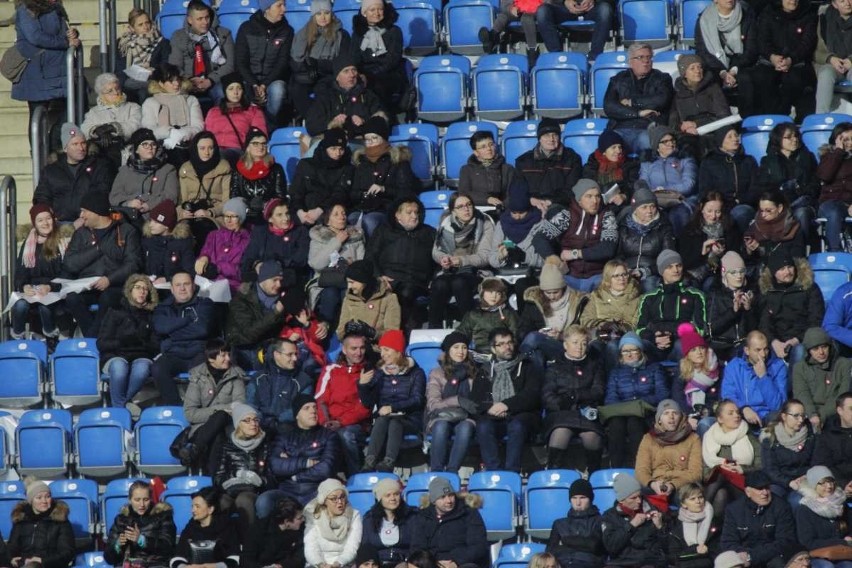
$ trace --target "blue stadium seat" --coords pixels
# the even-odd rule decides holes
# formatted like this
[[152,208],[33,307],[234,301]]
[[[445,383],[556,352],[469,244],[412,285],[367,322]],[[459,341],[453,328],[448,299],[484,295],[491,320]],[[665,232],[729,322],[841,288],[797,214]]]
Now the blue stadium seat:
[[514,164],[518,157],[528,151],[533,149],[538,142],[537,133],[538,121],[532,120],[511,122],[506,126],[501,139],[502,152],[507,164]]
[[628,468],[612,468],[610,469],[603,469],[593,472],[589,477],[589,481],[594,489],[612,487],[614,483],[615,477],[619,474],[635,475],[635,470]]
[[824,300],[828,302],[836,289],[852,279],[852,253],[832,252],[810,254],[808,261],[814,273],[814,279],[822,292]]
[[526,86],[528,70],[527,57],[519,54],[493,54],[481,57],[472,73],[473,99],[474,113],[479,120],[512,120],[523,116],[526,103]]
[[23,340],[10,340],[0,344],[0,376],[7,377],[15,377],[15,381],[5,380],[0,382],[0,406],[7,407],[27,407],[42,403],[43,399],[42,393],[47,366],[47,349],[45,341]]
[[671,16],[668,0],[619,0],[619,19],[622,24],[622,44],[627,45],[638,42],[648,43],[655,47],[671,46]]
[[285,4],[286,8],[286,17],[288,22],[293,28],[295,33],[300,30],[307,24],[311,17],[310,6],[310,0],[286,0]]
[[486,0],[451,0],[444,6],[443,17],[446,44],[450,52],[463,55],[479,55],[483,53],[482,44],[478,37],[478,31],[481,27],[492,28],[495,11],[494,5]]
[[[0,428],[0,475],[4,475],[8,470],[11,464],[10,447],[14,446],[14,442],[10,443],[7,432],[4,428]],[[5,411],[0,411],[0,418],[11,415],[10,413]]]
[[465,119],[467,110],[469,91],[469,79],[471,67],[469,59],[459,55],[441,55],[427,57],[421,60],[420,65],[413,75],[418,95],[417,102],[418,118],[425,121],[448,122]]
[[437,51],[437,39],[439,27],[439,12],[429,2],[406,2],[394,4],[399,16],[396,25],[400,27],[403,37],[403,45],[409,55],[428,55]]
[[103,551],[97,551],[93,552],[86,552],[81,555],[82,559],[76,564],[76,568],[112,568],[112,566],[105,561]]
[[52,399],[56,402],[66,406],[87,405],[100,402],[102,398],[101,388],[100,357],[96,344],[96,339],[90,338],[73,338],[58,342],[56,349],[50,358],[50,391]]
[[349,503],[363,515],[374,505],[376,501],[373,491],[373,486],[382,479],[388,478],[399,480],[398,476],[392,473],[380,472],[374,472],[370,473],[358,473],[348,478],[347,483],[347,490],[349,497]]
[[288,185],[292,183],[298,162],[301,158],[300,137],[307,134],[306,128],[301,127],[288,127],[277,129],[273,132],[269,141],[269,151],[275,159],[276,163],[280,164],[284,169]]
[[136,481],[141,481],[150,482],[150,480],[145,478],[123,478],[111,481],[107,484],[103,494],[100,500],[100,515],[101,533],[107,536],[116,516],[117,516],[124,505],[128,504],[128,499],[129,487]]
[[568,118],[581,114],[585,103],[585,84],[587,76],[587,59],[582,53],[572,52],[541,53],[530,74],[530,91],[533,113],[536,117]]
[[183,28],[186,18],[186,7],[188,4],[188,0],[180,0],[182,1],[167,2],[161,7],[157,16],[158,26],[163,37],[170,40],[174,32]]
[[846,122],[852,122],[852,116],[838,113],[828,113],[826,114],[815,114],[807,116],[803,119],[801,126],[802,141],[815,156],[819,159],[819,150],[820,146],[827,144],[832,131],[837,125]]
[[235,40],[240,27],[244,23],[251,17],[251,15],[259,9],[255,1],[251,0],[240,0],[241,3],[245,3],[245,6],[234,6],[233,3],[224,11],[221,3],[218,9],[218,15],[219,25],[231,31],[232,37]]
[[191,518],[191,495],[201,489],[212,485],[212,478],[205,476],[186,476],[184,477],[176,477],[169,480],[167,484],[166,489],[161,496],[161,500],[172,506],[174,513],[174,521],[179,535]]
[[569,493],[570,485],[582,476],[575,470],[544,470],[535,472],[529,477],[526,489],[524,510],[526,514],[527,524],[524,532],[533,538],[542,539],[549,538],[553,522],[565,516],[570,505]]
[[621,71],[628,68],[627,51],[619,51],[617,52],[605,52],[599,55],[595,61],[590,71],[591,77],[589,81],[591,93],[591,109],[594,114],[598,115],[602,115],[605,95],[610,79]]
[[437,127],[431,124],[417,123],[395,125],[392,129],[389,142],[394,145],[406,145],[412,154],[411,165],[413,171],[424,187],[434,186],[434,177],[437,167],[437,151],[439,135]]
[[444,172],[444,183],[451,187],[456,187],[459,180],[461,167],[467,163],[468,158],[472,152],[469,143],[470,137],[479,130],[488,130],[492,132],[495,142],[499,139],[497,126],[492,123],[484,122],[458,122],[449,124],[442,140],[442,161]]
[[69,520],[72,525],[75,537],[79,541],[90,540],[97,529],[98,486],[95,481],[88,479],[64,479],[51,482],[49,486],[53,499],[64,501],[70,507]]
[[22,501],[26,501],[26,493],[23,481],[0,481],[0,532],[4,538],[8,541],[12,527],[11,514],[14,508]]
[[587,162],[589,158],[597,148],[599,135],[603,133],[607,126],[609,120],[602,118],[581,118],[566,122],[564,126],[562,137],[563,145],[572,149],[579,155],[583,163]]
[[615,503],[616,497],[615,490],[610,487],[594,488],[594,498],[593,503],[599,510],[602,513],[611,508],[612,508]]
[[679,38],[681,47],[693,47],[695,43],[695,30],[700,16],[704,9],[712,3],[712,0],[680,0],[678,3],[678,14]]
[[422,343],[413,343],[408,346],[408,353],[423,370],[427,377],[432,369],[438,366],[438,357],[441,353],[440,342],[424,342]]
[[341,21],[343,29],[345,29],[351,36],[353,29],[353,17],[359,13],[360,9],[360,0],[338,0],[333,3],[333,11]]
[[685,55],[695,55],[695,50],[667,50],[655,54],[654,59],[654,68],[670,75],[673,81],[677,79],[680,75],[677,65],[679,58]]
[[759,163],[766,154],[770,131],[779,123],[792,123],[793,121],[789,116],[783,115],[755,115],[744,119],[742,125],[742,145],[745,152],[753,157]]
[[546,546],[542,543],[515,543],[502,546],[496,560],[493,565],[493,568],[526,568],[534,554],[545,552]]
[[522,490],[522,482],[519,473],[505,471],[485,471],[473,473],[468,481],[468,492],[479,494],[484,499],[480,512],[486,527],[488,538],[493,541],[508,539],[515,536],[519,517],[519,506]]
[[132,429],[130,412],[124,408],[95,408],[85,410],[81,413],[77,423],[74,427],[74,445],[76,449],[76,469],[81,474],[94,477],[109,477],[125,473],[130,457],[124,441]]
[[412,507],[419,508],[420,498],[423,495],[428,493],[428,487],[431,480],[436,477],[443,477],[449,480],[451,485],[455,491],[459,491],[461,486],[458,474],[450,472],[422,472],[412,474],[408,479],[404,491],[404,498],[407,504]]
[[65,474],[71,457],[71,443],[72,419],[70,411],[59,409],[40,409],[25,412],[20,418],[16,432],[16,461],[19,474],[24,475],[32,474],[44,478],[56,477]]
[[440,218],[446,210],[449,198],[452,192],[444,190],[438,190],[434,191],[429,191],[421,193],[419,197],[424,206],[425,212],[424,224],[437,228],[440,222]]
[[184,472],[186,468],[170,454],[169,447],[179,433],[189,425],[184,416],[182,407],[163,406],[147,408],[142,413],[135,427],[137,449],[135,462],[138,470],[143,473],[151,475],[174,475]]

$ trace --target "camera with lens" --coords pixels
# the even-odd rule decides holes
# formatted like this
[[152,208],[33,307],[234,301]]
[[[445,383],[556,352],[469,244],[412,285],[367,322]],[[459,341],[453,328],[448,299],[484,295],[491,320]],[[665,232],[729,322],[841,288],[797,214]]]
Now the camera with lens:
[[212,205],[208,199],[203,199],[196,201],[185,201],[180,205],[181,209],[191,213],[197,212],[195,211],[212,209]]
[[377,334],[375,329],[367,323],[361,320],[351,320],[345,324],[343,336],[352,335],[356,335],[364,337],[371,342],[375,340]]

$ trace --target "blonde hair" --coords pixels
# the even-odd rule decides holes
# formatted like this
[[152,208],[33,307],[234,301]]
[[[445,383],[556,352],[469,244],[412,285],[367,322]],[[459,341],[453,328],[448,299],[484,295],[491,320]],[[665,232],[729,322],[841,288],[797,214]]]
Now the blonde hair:
[[563,333],[563,337],[567,340],[568,337],[573,336],[581,336],[589,338],[589,330],[585,327],[581,325],[577,324],[572,324],[565,328]]
[[694,482],[690,482],[680,487],[677,492],[678,499],[682,506],[683,502],[687,499],[697,494],[703,495],[704,493],[703,487],[699,484]]
[[544,568],[547,566],[548,562],[552,560],[557,566],[559,565],[558,561],[554,555],[550,553],[546,552],[540,552],[542,553],[537,553],[532,556],[528,564],[528,568]]
[[689,353],[684,354],[679,363],[680,376],[684,382],[688,382],[697,370],[708,374],[711,370],[710,365],[709,348],[706,346],[697,346],[692,349],[700,348],[705,350],[705,359],[701,368],[696,368],[695,364],[688,357]]

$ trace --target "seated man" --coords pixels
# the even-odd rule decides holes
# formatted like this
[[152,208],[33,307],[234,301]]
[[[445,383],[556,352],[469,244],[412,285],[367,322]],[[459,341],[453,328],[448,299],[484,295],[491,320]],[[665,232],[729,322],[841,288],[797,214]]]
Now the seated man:
[[262,429],[273,434],[295,421],[291,408],[293,401],[298,394],[310,394],[313,390],[313,382],[298,366],[298,346],[290,339],[278,339],[270,344],[265,353],[262,371],[248,383],[246,396],[247,402],[259,411]]
[[831,338],[837,342],[841,353],[846,356],[852,355],[852,282],[848,282],[836,289],[825,308],[825,313],[822,323],[822,327]]
[[594,22],[594,27],[592,33],[590,49],[587,55],[589,65],[593,64],[598,55],[602,54],[615,20],[615,10],[612,2],[608,0],[584,0],[578,1],[544,0],[535,13],[537,26],[548,52],[557,52],[563,50],[559,27],[563,22],[583,19]]
[[434,477],[429,484],[429,506],[418,511],[411,521],[411,551],[426,550],[432,553],[442,568],[451,568],[472,567],[485,568],[490,565],[489,547],[484,523],[479,512],[467,504],[465,499],[458,498],[449,481],[442,477]]
[[820,326],[825,312],[824,300],[821,291],[814,281],[813,272],[806,258],[794,259],[785,247],[779,247],[772,252],[760,277],[760,288],[762,299],[758,329],[765,334],[776,357],[783,359],[787,358],[789,364],[793,365],[804,357],[805,350],[801,342],[807,329]]
[[745,420],[753,426],[762,427],[770,413],[779,411],[787,397],[787,383],[788,377],[787,368],[783,361],[770,353],[766,336],[760,331],[754,330],[747,337],[743,355],[733,358],[725,368],[721,391],[721,398],[733,400],[740,409]]
[[51,206],[58,221],[64,223],[74,223],[77,229],[83,224],[80,214],[81,199],[90,192],[98,192],[108,196],[117,173],[111,160],[88,154],[88,143],[80,128],[70,123],[64,123],[61,128],[61,142],[65,153],[59,153],[56,161],[45,166],[42,170],[39,182],[33,194],[33,203],[44,203]]
[[161,396],[162,404],[175,406],[182,404],[174,377],[205,362],[205,347],[208,340],[212,338],[214,329],[214,303],[208,298],[199,297],[191,275],[185,272],[179,272],[171,279],[171,296],[162,302],[155,308],[152,319],[154,331],[161,337],[161,354],[154,362],[151,373]]
[[722,551],[733,551],[739,554],[743,565],[756,568],[784,568],[786,561],[797,549],[796,532],[791,509],[785,500],[774,498],[770,490],[771,481],[768,475],[761,470],[747,472],[745,480],[745,496],[725,508],[724,521],[720,543]]
[[852,360],[839,355],[837,346],[822,328],[815,327],[807,330],[804,335],[803,345],[807,352],[805,358],[794,365],[792,371],[792,379],[793,397],[801,401],[812,425],[818,432],[829,416],[835,414],[835,402],[838,396],[850,388],[850,377],[852,377]]
[[221,25],[214,25],[214,10],[201,0],[191,0],[187,6],[186,26],[173,34],[170,41],[172,47],[168,62],[178,67],[181,77],[190,79],[192,86],[189,93],[199,96],[208,96],[216,103],[225,96],[221,82],[222,78],[235,71],[235,48],[231,31]]
[[812,464],[826,466],[834,473],[839,487],[843,487],[848,497],[852,492],[852,444],[848,444],[852,436],[852,392],[848,391],[840,395],[835,402],[835,413],[826,419],[816,444],[812,458]]
[[534,148],[520,155],[515,162],[515,169],[528,181],[530,200],[531,204],[539,209],[543,216],[552,204],[557,203],[567,207],[574,198],[570,191],[581,177],[583,160],[574,150],[563,145],[561,139],[561,130],[558,122],[551,118],[543,118],[536,129],[538,142]]
[[[64,257],[62,276],[68,279],[100,277],[88,291],[68,294],[65,299],[65,305],[74,318],[84,337],[97,337],[101,321],[110,307],[118,306],[122,300],[124,284],[128,277],[142,269],[142,258],[139,234],[130,224],[123,221],[115,221],[111,218],[108,194],[99,191],[85,193],[80,201],[81,209],[79,215],[83,225],[74,232]],[[89,307],[95,304],[99,305],[96,318],[91,312]]]
[[259,268],[257,281],[250,284],[246,292],[241,292],[234,296],[229,305],[227,333],[230,342],[237,348],[238,364],[247,369],[256,369],[260,367],[258,352],[265,341],[278,337],[285,321],[284,305],[282,301],[282,290],[283,268],[278,261],[270,260],[262,263]]
[[832,0],[820,17],[819,34],[817,48],[814,54],[814,62],[817,72],[816,103],[816,114],[833,112],[834,87],[836,82],[852,77],[852,34],[849,29],[849,20],[852,15],[852,3],[844,0]]
[[624,140],[627,152],[639,153],[650,148],[650,141],[647,129],[652,123],[668,124],[668,116],[674,92],[671,75],[653,68],[653,50],[649,44],[635,43],[628,48],[629,69],[619,72],[609,81],[604,100],[604,111],[614,125],[614,129]]

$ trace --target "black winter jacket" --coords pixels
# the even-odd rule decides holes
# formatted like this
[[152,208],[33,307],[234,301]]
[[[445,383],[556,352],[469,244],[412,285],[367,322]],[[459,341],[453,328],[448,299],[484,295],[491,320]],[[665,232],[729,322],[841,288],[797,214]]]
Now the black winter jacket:
[[160,352],[160,343],[153,326],[153,306],[141,308],[130,305],[126,298],[122,298],[120,307],[111,307],[102,321],[97,340],[97,345],[103,365],[113,357],[121,357],[130,362],[142,358],[154,359]]
[[383,20],[378,23],[377,27],[384,30],[381,37],[386,50],[382,55],[375,54],[371,49],[361,50],[361,43],[369,28],[366,18],[360,12],[353,16],[353,32],[350,44],[355,64],[361,72],[368,76],[379,77],[393,81],[398,80],[404,72],[403,63],[403,35],[399,26],[395,25],[398,19],[398,13],[392,4],[385,3]]
[[776,282],[774,276],[769,274],[769,268],[764,268],[761,274],[760,283],[762,298],[759,327],[770,343],[776,339],[783,341],[795,337],[802,341],[805,332],[808,328],[821,326],[825,310],[824,297],[813,279],[813,273],[805,259],[797,259],[796,264],[796,279],[791,285],[782,285]]
[[[502,401],[507,406],[510,416],[526,413],[538,413],[540,407],[541,385],[541,370],[534,365],[530,359],[524,356],[519,356],[519,363],[512,369],[511,374],[515,395]],[[476,403],[481,414],[485,414],[494,403],[492,390],[493,382],[493,360],[481,364],[482,371],[473,382],[470,398]]]
[[852,479],[852,428],[843,428],[838,415],[834,414],[826,419],[821,433],[818,437],[816,447],[814,451],[812,463],[826,466],[835,474],[838,487],[845,487]]
[[736,154],[732,155],[715,148],[700,162],[698,179],[699,193],[701,197],[712,191],[720,192],[725,200],[725,206],[728,210],[738,204],[757,206],[760,190],[757,182],[758,166],[754,158],[748,155],[741,149]]
[[[234,442],[233,433],[227,437],[222,445],[218,466],[214,476],[214,484],[233,496],[243,491],[253,491],[259,494],[267,488],[268,480],[267,466],[269,449],[268,436],[264,435],[264,439],[254,448],[250,450],[238,447]],[[226,482],[236,478],[241,470],[250,471],[257,474],[261,479],[263,484],[257,487],[246,484],[229,484],[225,487]]]
[[352,164],[350,151],[347,146],[342,157],[337,160],[333,160],[319,148],[311,158],[300,159],[290,188],[291,208],[292,212],[302,210],[307,211],[319,207],[325,211],[335,203],[345,203],[349,209],[349,194],[352,185],[354,169]]
[[645,340],[653,343],[657,331],[671,333],[673,340],[677,337],[677,328],[680,323],[690,322],[702,335],[706,328],[706,309],[705,298],[700,290],[687,286],[681,281],[673,284],[662,284],[641,298],[638,310],[639,316],[637,327],[637,333]]
[[332,81],[331,88],[319,92],[306,115],[305,124],[308,132],[312,137],[321,134],[329,128],[332,121],[338,114],[343,114],[349,117],[343,126],[347,132],[348,137],[353,137],[364,133],[356,126],[351,121],[351,116],[360,116],[365,122],[373,115],[383,110],[379,99],[375,93],[360,82],[351,89],[347,91],[342,90],[336,82]]
[[[618,73],[610,79],[604,99],[604,112],[611,120],[610,124],[611,128],[631,128],[644,130],[653,123],[662,124],[668,124],[670,107],[674,93],[671,75],[653,68],[648,75],[641,79],[637,78],[629,68]],[[655,110],[660,114],[644,118],[639,116],[640,111],[647,109]],[[624,99],[628,99],[632,102],[630,107],[623,106],[620,101]]]
[[[121,565],[125,557],[143,559],[148,566],[165,566],[174,554],[176,541],[176,528],[173,518],[173,511],[171,506],[163,501],[152,506],[145,515],[139,515],[128,505],[124,506],[116,516],[110,530],[104,552],[105,560],[114,566]],[[119,547],[119,538],[126,529],[133,526],[138,527],[145,538],[145,547],[140,546],[136,543],[129,542],[123,547]]]
[[[848,533],[848,529],[850,518],[848,507],[843,506],[843,514],[835,518],[827,518],[816,513],[803,502],[794,512],[796,521],[796,529],[798,542],[804,547],[809,550],[830,546],[848,545],[844,538]],[[805,488],[806,492],[815,493],[813,489]]]
[[820,192],[820,181],[816,176],[817,163],[815,157],[806,147],[802,146],[788,157],[776,150],[769,151],[761,160],[758,176],[758,185],[761,192],[781,188],[789,203],[793,203],[798,197],[808,197],[815,201],[818,197]]
[[395,375],[387,375],[381,367],[377,368],[371,381],[365,384],[358,383],[358,393],[364,408],[380,408],[386,405],[391,407],[394,413],[400,412],[410,417],[417,423],[421,423],[425,402],[426,377],[424,372],[410,357],[407,361],[407,369]]
[[619,241],[618,257],[624,260],[630,270],[639,269],[644,277],[657,274],[656,261],[657,256],[665,249],[675,249],[675,239],[672,226],[665,215],[661,214],[648,225],[642,226],[632,218],[632,213],[628,212],[621,220],[618,227]]
[[816,445],[816,435],[811,431],[810,424],[806,421],[805,426],[809,431],[804,443],[800,445],[801,449],[797,451],[790,450],[779,443],[775,435],[774,430],[768,433],[764,432],[760,435],[761,449],[761,467],[769,476],[774,483],[789,491],[789,483],[793,480],[805,475],[811,466],[813,453]]
[[17,258],[15,272],[14,290],[22,293],[24,285],[50,285],[52,291],[58,292],[62,286],[50,281],[61,276],[63,260],[62,256],[58,255],[50,261],[43,257],[43,244],[36,244],[35,257],[35,267],[29,268],[24,266],[23,261],[24,246],[21,246]]
[[458,191],[470,196],[476,206],[484,206],[489,205],[488,198],[493,197],[505,202],[509,186],[516,173],[515,168],[508,164],[503,156],[497,155],[488,166],[483,165],[473,154],[468,159],[467,164],[461,167]]
[[235,66],[246,84],[252,88],[257,85],[268,85],[277,80],[287,80],[289,73],[290,53],[294,35],[294,31],[284,16],[280,22],[274,23],[267,21],[262,10],[258,10],[246,21],[241,25],[236,36],[235,53]]
[[730,107],[718,82],[718,76],[707,73],[694,90],[688,87],[683,77],[679,77],[674,84],[674,98],[670,118],[670,126],[679,132],[681,123],[692,120],[701,126],[730,115]]
[[809,3],[801,3],[794,12],[788,13],[781,10],[781,0],[775,0],[761,12],[758,21],[758,47],[760,57],[769,60],[770,55],[780,55],[791,58],[793,66],[802,65],[808,70],[810,77],[816,78],[811,64],[818,39],[818,31],[816,11]]
[[515,169],[528,181],[530,197],[541,199],[546,199],[567,207],[574,198],[571,190],[581,176],[583,165],[580,156],[572,149],[561,145],[548,158],[543,154],[539,145],[516,158]]
[[313,382],[310,377],[298,368],[293,370],[286,370],[276,366],[271,345],[266,351],[263,370],[249,381],[246,387],[246,401],[260,412],[261,426],[269,432],[276,432],[280,427],[293,423],[295,418],[292,409],[292,402],[299,393],[313,394]]
[[211,336],[214,329],[214,303],[208,298],[201,298],[196,294],[187,303],[177,304],[173,296],[166,299],[155,308],[153,316],[153,323],[154,329],[161,339],[161,353],[171,355],[189,361],[203,353],[207,341]]
[[305,564],[304,551],[304,527],[297,531],[291,530],[281,530],[273,515],[263,519],[258,519],[252,530],[248,532],[248,537],[240,557],[240,567],[245,568],[258,568],[278,564],[283,568],[304,568]]
[[12,510],[12,530],[8,540],[8,552],[10,558],[21,557],[25,559],[34,556],[40,557],[43,568],[67,568],[75,555],[75,540],[72,525],[68,519],[69,513],[69,506],[61,501],[54,501],[46,512],[37,515],[29,503],[21,502]]
[[231,343],[238,347],[255,347],[267,340],[277,337],[284,324],[286,313],[273,310],[268,310],[261,304],[257,294],[257,282],[251,284],[246,292],[240,292],[235,295],[229,304],[227,330],[227,335]]
[[707,326],[708,336],[711,341],[730,348],[744,341],[749,332],[757,328],[759,317],[759,292],[747,283],[746,290],[752,290],[755,295],[752,302],[750,311],[741,310],[734,311],[733,306],[734,292],[716,280],[705,298],[707,313]]
[[170,281],[177,272],[184,272],[194,275],[195,267],[194,241],[188,222],[184,221],[177,224],[171,236],[151,235],[147,223],[143,232],[142,247],[145,257],[145,275],[163,277]]
[[[702,229],[701,224],[689,223],[678,237],[678,251],[682,257],[684,270],[701,272],[702,270],[708,275],[718,271],[720,262],[716,262],[712,268],[708,262],[710,255],[702,255],[703,243],[709,239]],[[743,235],[734,222],[729,217],[726,223],[723,223],[723,232],[720,240],[726,251],[738,252],[742,249],[743,241]]]
[[590,421],[580,413],[580,409],[587,406],[596,407],[603,404],[605,398],[606,376],[603,361],[591,350],[582,361],[570,360],[563,356],[547,366],[541,391],[541,403],[546,413],[544,429],[548,434],[555,428],[564,427],[597,432],[603,435],[603,429],[600,421]]
[[230,198],[240,197],[244,199],[248,206],[247,221],[259,225],[265,224],[262,214],[265,204],[273,198],[286,198],[287,184],[284,170],[282,165],[276,163],[271,166],[269,173],[265,176],[254,180],[246,178],[241,171],[240,162],[231,175]]
[[124,222],[112,222],[106,230],[95,231],[83,226],[76,230],[66,251],[63,263],[63,274],[65,278],[75,279],[98,276],[105,276],[109,279],[111,287],[121,287],[130,275],[140,271],[142,260],[139,232],[129,224]]
[[[607,510],[603,515],[603,542],[609,557],[606,566],[623,566],[627,567],[646,566],[654,566],[660,568],[665,568],[667,564],[665,548],[667,537],[665,529],[657,529],[650,519],[635,529],[631,524],[628,517],[621,511],[617,503],[614,507]],[[643,506],[648,504],[643,500]]]
[[668,536],[668,552],[669,564],[678,568],[713,568],[714,564],[713,560],[718,553],[720,530],[716,524],[711,525],[706,544],[708,548],[708,552],[702,556],[697,553],[697,545],[687,545],[684,537],[682,520],[676,519]]
[[711,75],[718,79],[721,71],[736,67],[740,70],[753,66],[757,62],[758,54],[758,34],[757,17],[753,10],[745,3],[741,3],[742,15],[740,30],[743,46],[743,53],[728,55],[729,63],[727,67],[712,53],[707,48],[700,25],[700,19],[696,20],[694,33],[696,54],[701,58],[705,68],[705,75]]
[[[357,150],[353,155],[354,170],[351,187],[349,189],[349,201],[352,210],[367,212],[387,212],[390,216],[394,212],[387,210],[390,204],[399,198],[415,196],[419,193],[420,184],[411,167],[411,153],[407,147],[391,146],[388,151],[373,162],[367,159],[363,150]],[[374,183],[385,187],[383,192],[367,196],[367,192]]]
[[554,521],[546,551],[556,556],[560,567],[598,568],[604,565],[606,554],[603,544],[602,529],[602,518],[598,508],[591,504],[588,510],[580,512],[570,508],[566,517]]
[[253,228],[249,243],[243,255],[241,266],[241,276],[243,282],[253,282],[257,280],[256,264],[269,260],[277,260],[285,270],[290,269],[297,277],[303,277],[307,275],[307,265],[308,253],[310,245],[308,231],[298,220],[292,211],[292,217],[294,226],[282,237],[271,232],[267,223],[260,224]]
[[81,199],[87,193],[97,191],[109,195],[117,172],[111,160],[94,156],[88,156],[73,169],[68,164],[65,153],[59,155],[57,161],[44,167],[33,195],[33,203],[46,203],[52,207],[58,220],[64,222],[73,222],[79,217]]
[[182,532],[175,552],[176,556],[172,558],[169,567],[177,568],[181,565],[199,563],[193,559],[191,542],[210,541],[215,541],[213,563],[220,562],[226,564],[227,568],[238,568],[240,560],[240,550],[239,533],[229,517],[224,514],[215,514],[210,525],[203,528],[198,521],[191,519]]
[[773,497],[769,505],[761,508],[745,496],[733,503],[726,506],[720,545],[720,551],[747,552],[751,557],[751,565],[762,566],[777,558],[785,559],[797,549],[794,521],[790,507],[784,499]]
[[485,568],[490,565],[489,547],[487,539],[485,526],[479,511],[466,504],[461,496],[457,496],[454,509],[448,513],[439,517],[434,504],[420,510],[412,521],[411,534],[411,551],[427,549],[432,552],[438,561],[451,560],[460,566],[464,564],[473,564],[481,568]]
[[[368,240],[365,258],[372,261],[379,275],[385,275],[403,283],[413,283],[425,287],[432,278],[435,267],[431,254],[436,235],[435,229],[423,223],[424,208],[420,203],[420,221],[415,229],[409,231],[404,229],[392,215],[386,225],[381,225]],[[396,210],[397,200],[391,209]]]
[[[270,451],[270,468],[276,479],[278,488],[304,505],[316,496],[317,488],[322,481],[333,476],[336,471],[337,462],[341,454],[339,439],[336,433],[321,426],[316,426],[307,430],[295,427],[277,435]],[[312,467],[307,465],[307,459],[319,460]]]
[[395,565],[407,558],[412,536],[412,526],[418,510],[409,508],[403,500],[395,513],[394,524],[399,528],[399,541],[390,547],[383,544],[381,538],[381,528],[384,517],[384,509],[379,501],[364,515],[362,522],[363,530],[362,535],[362,545],[368,545],[373,547],[379,555],[379,566]]

